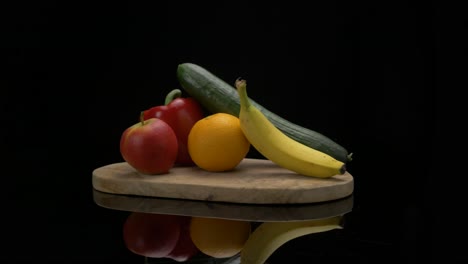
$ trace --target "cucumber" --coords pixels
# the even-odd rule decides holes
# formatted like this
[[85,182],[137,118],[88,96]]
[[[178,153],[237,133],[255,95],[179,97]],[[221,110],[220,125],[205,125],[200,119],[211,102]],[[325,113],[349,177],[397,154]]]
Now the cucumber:
[[[199,102],[208,112],[215,113],[222,112],[234,115],[239,117],[240,105],[239,98],[236,89],[206,69],[198,65],[191,63],[183,63],[178,65],[177,72],[177,78],[181,86],[188,94]],[[345,148],[328,137],[320,133],[291,122],[270,111],[258,103],[251,99],[252,104],[259,108],[261,112],[265,114],[268,119],[284,133],[299,142],[313,148],[323,152],[345,163],[351,161],[351,156]]]

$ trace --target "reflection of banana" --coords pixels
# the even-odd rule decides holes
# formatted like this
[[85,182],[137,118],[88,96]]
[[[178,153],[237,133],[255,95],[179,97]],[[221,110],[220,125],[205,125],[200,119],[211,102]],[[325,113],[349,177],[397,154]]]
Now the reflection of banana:
[[342,229],[342,216],[329,217],[331,218],[311,220],[288,222],[265,222],[260,224],[252,233],[246,242],[241,252],[241,264],[263,264],[272,255],[274,251],[287,242],[295,238],[306,235],[316,233],[323,232],[335,229]]
[[245,80],[236,80],[236,86],[240,99],[240,110],[239,117],[242,129],[245,135],[252,145],[265,157],[278,165],[303,175],[325,178],[345,173],[345,164],[322,152],[307,146],[296,141],[289,137],[271,123],[263,113],[251,103],[247,95]]

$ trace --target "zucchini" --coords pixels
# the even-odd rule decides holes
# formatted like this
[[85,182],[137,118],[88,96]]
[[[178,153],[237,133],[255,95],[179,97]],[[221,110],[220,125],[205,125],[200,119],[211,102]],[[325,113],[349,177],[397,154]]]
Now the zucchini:
[[[198,65],[191,63],[183,63],[178,65],[177,72],[177,78],[181,86],[190,96],[194,98],[209,112],[213,113],[222,112],[234,115],[239,117],[240,105],[239,98],[236,89],[206,69]],[[258,103],[251,99],[252,103],[264,113],[271,122],[287,135],[299,142],[313,148],[323,152],[345,163],[351,160],[351,156],[346,149],[331,139],[322,134],[289,121],[270,111]]]

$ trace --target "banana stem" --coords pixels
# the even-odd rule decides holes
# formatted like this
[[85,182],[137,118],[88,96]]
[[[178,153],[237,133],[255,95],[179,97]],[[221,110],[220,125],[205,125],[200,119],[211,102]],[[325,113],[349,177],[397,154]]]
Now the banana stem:
[[246,80],[244,80],[240,78],[237,78],[235,82],[235,86],[237,90],[239,96],[240,102],[241,107],[246,107],[247,109],[251,105],[247,94],[246,87]]

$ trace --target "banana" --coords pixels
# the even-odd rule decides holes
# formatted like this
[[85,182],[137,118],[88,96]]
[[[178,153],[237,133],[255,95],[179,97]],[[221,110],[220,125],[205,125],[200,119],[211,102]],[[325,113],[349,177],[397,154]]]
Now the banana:
[[287,222],[266,222],[262,223],[252,232],[240,253],[241,264],[264,264],[270,256],[280,247],[287,242],[298,237],[316,233],[329,231],[335,229],[342,229],[342,215],[327,218],[311,220]]
[[239,117],[242,130],[246,137],[259,153],[268,159],[280,166],[287,169],[306,176],[312,176],[322,178],[326,178],[345,173],[346,168],[344,163],[327,154],[305,145],[293,139],[285,134],[280,130],[252,103],[248,97],[246,89],[246,80],[237,79],[235,84],[240,100],[240,110]]

